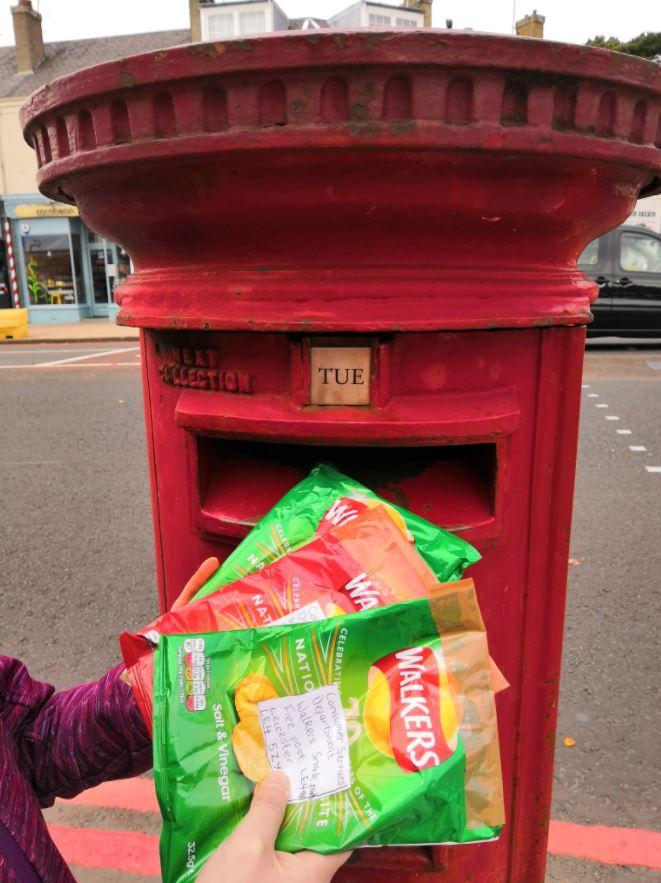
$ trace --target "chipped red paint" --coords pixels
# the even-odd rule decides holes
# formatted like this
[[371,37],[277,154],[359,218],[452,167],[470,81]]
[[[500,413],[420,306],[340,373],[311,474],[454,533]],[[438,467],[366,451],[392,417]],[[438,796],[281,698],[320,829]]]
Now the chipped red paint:
[[[467,847],[369,851],[340,875],[344,881],[413,879],[529,883],[544,879],[584,332],[595,287],[576,270],[576,259],[590,239],[626,219],[639,195],[661,189],[661,84],[657,65],[598,49],[462,32],[342,33],[323,31],[176,48],[102,65],[55,82],[36,93],[22,110],[26,136],[38,151],[40,188],[48,195],[75,203],[87,224],[128,249],[137,271],[119,288],[120,322],[142,327],[143,374],[161,603],[170,604],[202,557],[227,554],[258,517],[318,459],[326,459],[434,522],[463,532],[485,556],[474,569],[493,654],[512,686],[498,700],[508,822],[499,842]],[[310,348],[316,339],[371,348],[370,406],[310,406]]]

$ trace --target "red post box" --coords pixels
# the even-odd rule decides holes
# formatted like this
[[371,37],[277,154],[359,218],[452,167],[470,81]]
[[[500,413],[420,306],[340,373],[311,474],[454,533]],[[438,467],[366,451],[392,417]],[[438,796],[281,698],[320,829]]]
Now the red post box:
[[544,880],[584,335],[596,289],[575,267],[587,242],[625,219],[639,196],[661,188],[661,89],[656,65],[599,49],[457,32],[375,33],[304,33],[182,47],[105,64],[56,81],[36,93],[23,110],[26,138],[38,151],[40,188],[50,197],[76,204],[89,226],[128,249],[137,270],[119,289],[120,322],[142,328],[143,377],[161,604],[169,604],[202,558],[226,555],[262,514],[317,461],[326,460],[433,522],[463,533],[485,556],[474,572],[495,658],[512,685],[498,700],[508,821],[499,841],[479,846],[367,851],[343,880],[405,880],[421,878],[528,883]]

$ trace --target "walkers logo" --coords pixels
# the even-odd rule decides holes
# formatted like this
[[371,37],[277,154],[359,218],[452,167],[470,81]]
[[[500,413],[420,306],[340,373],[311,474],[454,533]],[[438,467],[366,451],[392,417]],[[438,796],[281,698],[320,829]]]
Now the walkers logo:
[[361,572],[355,577],[348,581],[344,587],[345,592],[347,593],[356,609],[363,610],[385,605],[385,601],[382,593],[373,580],[369,578],[365,572]]
[[416,772],[440,765],[455,752],[458,742],[458,721],[440,643],[435,650],[428,646],[409,648],[392,653],[380,660],[371,667],[368,677],[368,690],[365,702],[364,717],[366,733],[376,748],[384,754],[393,757],[401,768],[410,772]]
[[337,499],[327,511],[321,520],[316,532],[319,535],[334,527],[341,527],[354,520],[365,511],[380,506],[384,508],[404,536],[411,538],[404,519],[396,509],[383,500],[370,498],[360,499],[356,497],[342,497]]
[[180,684],[180,701],[185,704],[188,711],[203,711],[206,707],[207,674],[206,658],[204,653],[205,645],[204,638],[186,638],[183,643],[183,654],[180,650],[179,678]]

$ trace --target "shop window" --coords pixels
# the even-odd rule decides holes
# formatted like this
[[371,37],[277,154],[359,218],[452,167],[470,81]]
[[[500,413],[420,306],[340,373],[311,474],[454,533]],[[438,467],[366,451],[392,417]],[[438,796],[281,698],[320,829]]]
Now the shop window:
[[130,275],[131,267],[129,255],[120,245],[116,247],[117,258],[114,275],[111,275],[111,285],[113,292],[117,285]]
[[[72,252],[69,235],[65,233],[56,235],[26,235],[22,237],[25,270],[30,302],[33,306],[76,304],[76,291],[82,292],[82,284],[76,286],[72,258]],[[80,266],[80,256],[77,264]]]
[[93,294],[95,303],[100,304],[108,304],[108,296],[107,263],[110,259],[107,250],[103,247],[92,247],[89,252],[91,265],[91,271]]
[[78,300],[84,302],[84,284],[81,239],[80,233],[71,233],[71,251],[73,258],[75,281],[75,289],[78,294]]

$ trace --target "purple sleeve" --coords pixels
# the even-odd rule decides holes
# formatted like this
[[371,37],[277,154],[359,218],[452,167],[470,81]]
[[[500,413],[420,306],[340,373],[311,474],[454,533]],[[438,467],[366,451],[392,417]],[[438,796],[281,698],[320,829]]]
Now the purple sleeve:
[[129,686],[119,679],[124,666],[115,667],[98,681],[78,686],[58,693],[51,686],[34,681],[21,663],[0,656],[0,715],[13,733],[21,770],[30,782],[42,806],[52,805],[56,797],[70,797],[105,780],[134,776],[148,769],[152,762],[151,741]]

